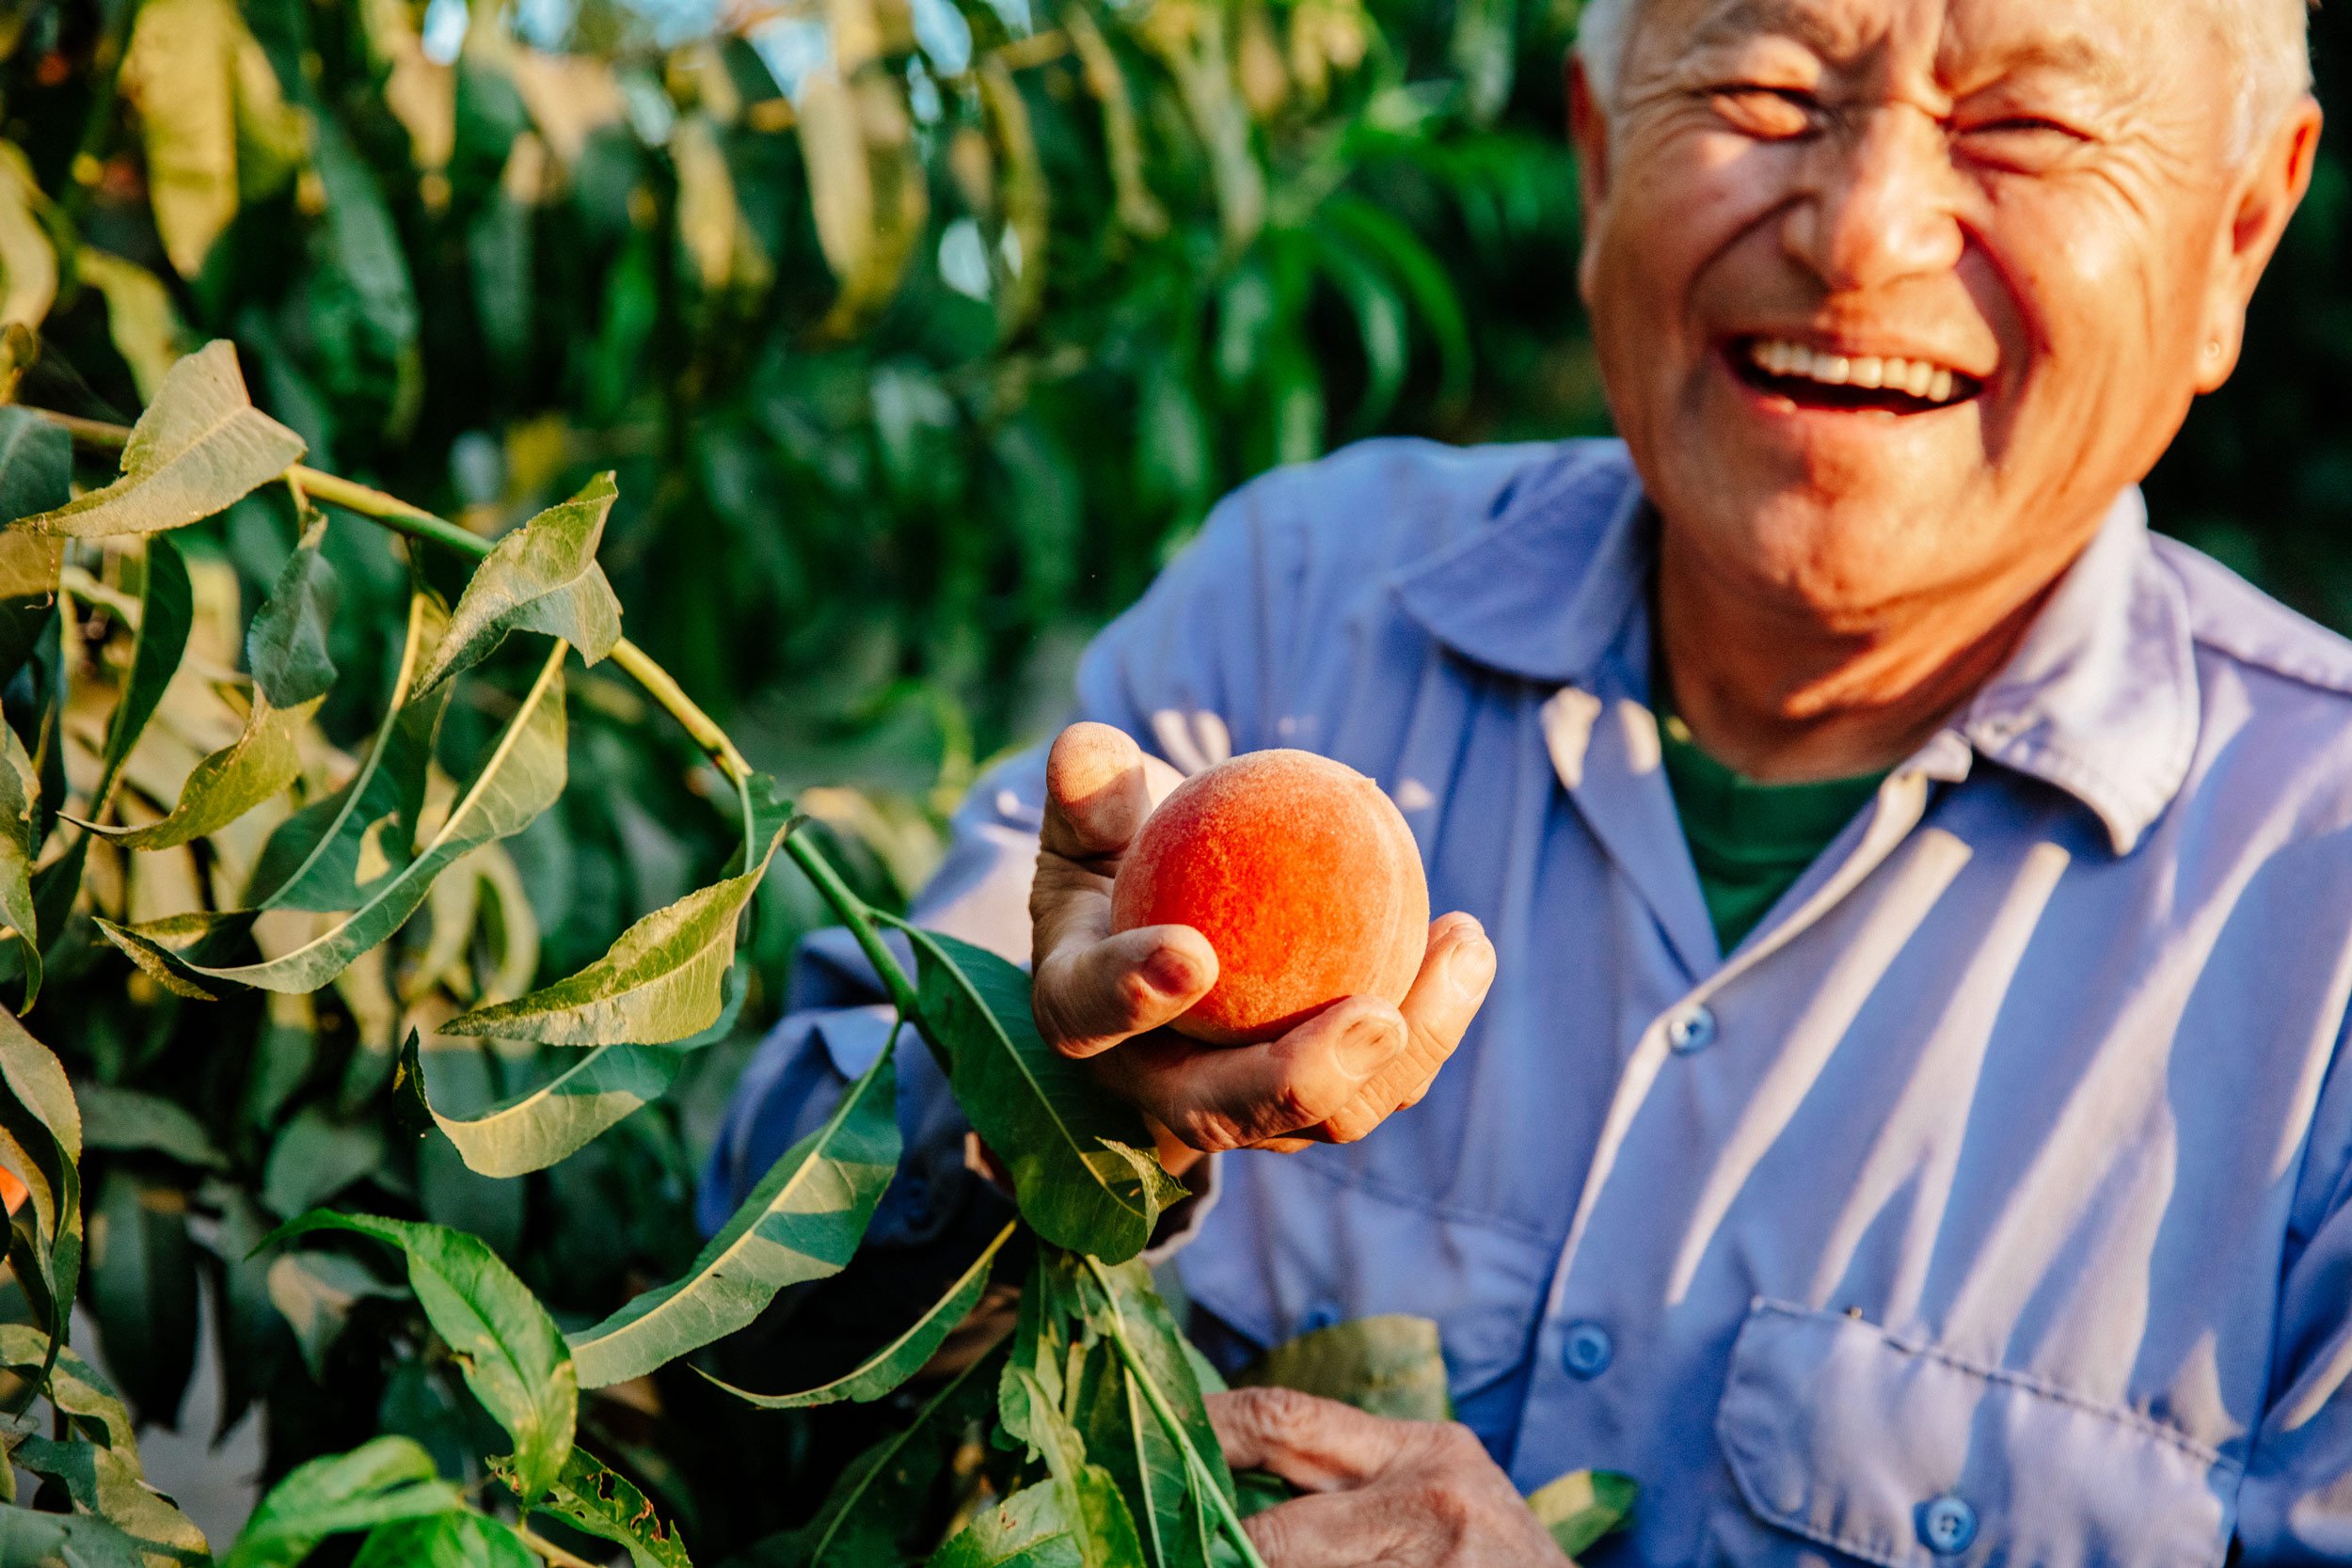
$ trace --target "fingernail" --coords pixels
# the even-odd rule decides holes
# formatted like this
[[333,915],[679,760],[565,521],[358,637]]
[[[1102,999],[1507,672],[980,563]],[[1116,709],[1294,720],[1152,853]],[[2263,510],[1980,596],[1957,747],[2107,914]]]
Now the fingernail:
[[1483,935],[1473,934],[1459,941],[1446,960],[1445,971],[1448,982],[1457,995],[1466,999],[1478,996],[1489,986],[1495,974],[1497,959],[1494,947]]
[[1163,948],[1154,952],[1145,962],[1144,979],[1156,991],[1165,996],[1180,996],[1192,990],[1196,983],[1195,968],[1188,956],[1173,948]]
[[1393,1058],[1397,1044],[1397,1033],[1389,1019],[1375,1017],[1362,1020],[1351,1026],[1343,1037],[1337,1052],[1337,1061],[1342,1069],[1359,1081],[1368,1078]]

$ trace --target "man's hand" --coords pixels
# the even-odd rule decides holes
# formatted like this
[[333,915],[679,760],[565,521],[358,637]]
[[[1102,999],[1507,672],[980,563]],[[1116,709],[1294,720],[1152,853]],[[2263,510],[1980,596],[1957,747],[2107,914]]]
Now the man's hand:
[[1244,1527],[1269,1568],[1566,1568],[1565,1557],[1473,1434],[1459,1424],[1386,1420],[1336,1402],[1278,1387],[1209,1395],[1207,1411],[1232,1468],[1267,1470],[1311,1494],[1252,1516]]
[[1400,1007],[1364,996],[1340,1001],[1277,1041],[1248,1048],[1211,1047],[1164,1028],[1208,993],[1217,978],[1217,956],[1191,927],[1166,925],[1112,935],[1110,892],[1120,861],[1152,807],[1182,781],[1176,771],[1107,725],[1080,724],[1063,732],[1050,753],[1040,862],[1032,891],[1034,1010],[1044,1039],[1066,1056],[1092,1060],[1099,1081],[1153,1119],[1169,1167],[1180,1173],[1200,1153],[1254,1146],[1294,1150],[1316,1141],[1344,1143],[1360,1139],[1395,1111],[1418,1103],[1465,1033],[1494,978],[1495,954],[1476,919],[1456,912],[1434,922],[1420,974]]

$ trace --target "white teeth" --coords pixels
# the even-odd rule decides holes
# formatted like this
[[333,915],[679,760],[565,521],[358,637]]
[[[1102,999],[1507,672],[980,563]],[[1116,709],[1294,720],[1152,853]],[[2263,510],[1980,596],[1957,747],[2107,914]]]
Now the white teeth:
[[1867,389],[1887,388],[1938,404],[1951,403],[1959,387],[1958,373],[1925,361],[1913,361],[1899,357],[1851,356],[1820,353],[1802,344],[1786,341],[1757,341],[1749,348],[1752,361],[1772,376],[1803,378],[1826,386],[1851,386]]

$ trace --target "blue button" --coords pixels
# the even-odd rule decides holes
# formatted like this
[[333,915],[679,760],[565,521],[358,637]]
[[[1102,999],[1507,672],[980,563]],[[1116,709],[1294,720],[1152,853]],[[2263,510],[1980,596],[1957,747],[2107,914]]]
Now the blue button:
[[1608,1370],[1613,1359],[1613,1342],[1607,1331],[1598,1324],[1588,1322],[1579,1322],[1569,1325],[1566,1331],[1563,1352],[1564,1364],[1569,1374],[1581,1380],[1589,1380],[1598,1377]]
[[1938,1556],[1950,1556],[1964,1552],[1976,1539],[1979,1532],[1979,1517],[1972,1506],[1955,1496],[1947,1495],[1931,1500],[1919,1508],[1916,1528],[1920,1541]]
[[1703,1005],[1695,1005],[1675,1013],[1667,1022],[1666,1034],[1669,1045],[1677,1053],[1689,1054],[1704,1050],[1715,1040],[1718,1033],[1717,1020],[1711,1009]]
[[1300,1321],[1297,1331],[1300,1335],[1314,1333],[1334,1326],[1339,1321],[1338,1313],[1328,1306],[1313,1307]]

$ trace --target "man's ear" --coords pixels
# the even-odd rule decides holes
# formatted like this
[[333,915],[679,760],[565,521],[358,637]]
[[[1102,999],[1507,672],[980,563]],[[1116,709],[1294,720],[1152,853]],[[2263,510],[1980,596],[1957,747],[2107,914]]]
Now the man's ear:
[[1581,55],[1572,48],[1564,59],[1570,137],[1578,162],[1581,244],[1579,285],[1588,304],[1591,296],[1591,271],[1595,261],[1600,213],[1606,202],[1609,189],[1611,128],[1606,108],[1599,101]]
[[2229,221],[2219,235],[2206,323],[2208,352],[2199,369],[2199,392],[2216,391],[2233,372],[2242,348],[2246,310],[2312,181],[2324,117],[2319,103],[2308,97],[2285,119],[2242,172]]

